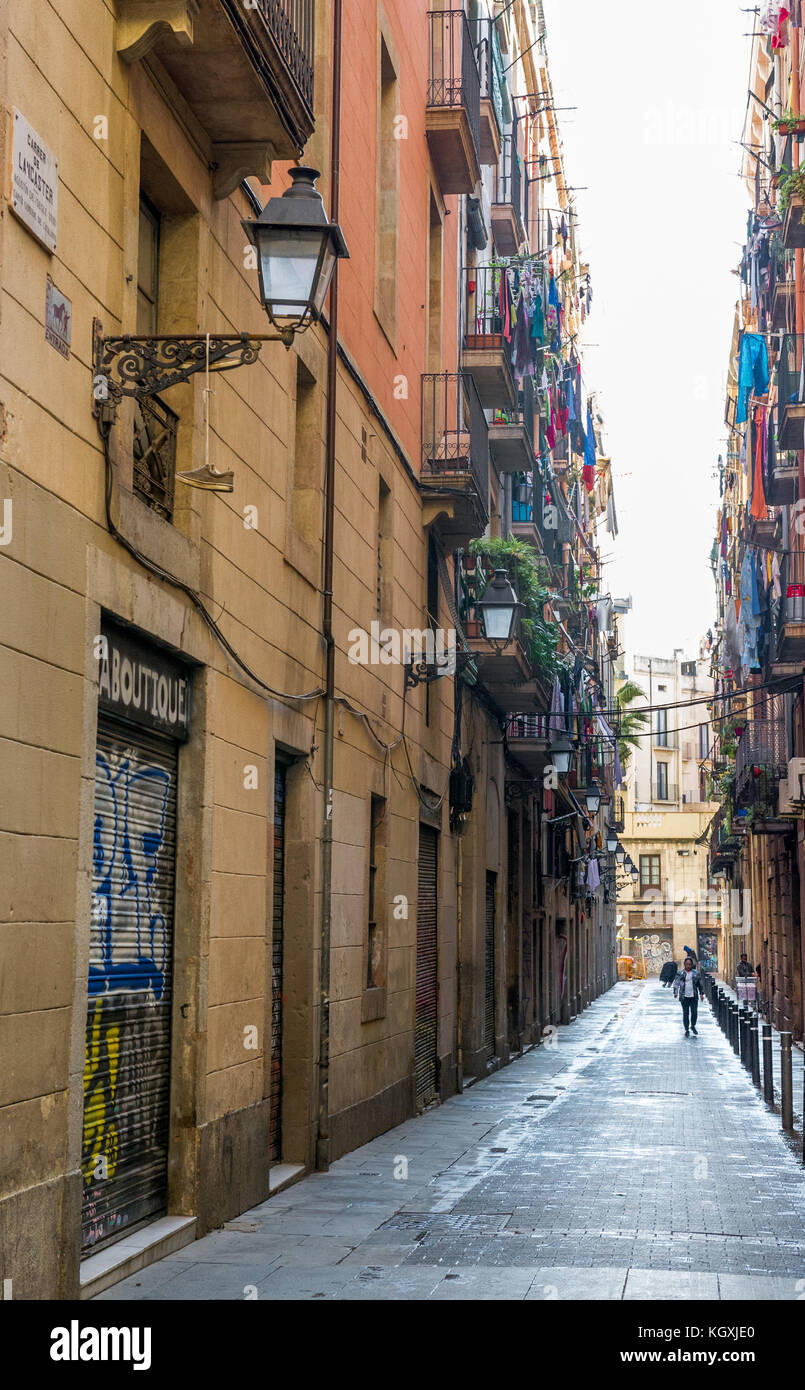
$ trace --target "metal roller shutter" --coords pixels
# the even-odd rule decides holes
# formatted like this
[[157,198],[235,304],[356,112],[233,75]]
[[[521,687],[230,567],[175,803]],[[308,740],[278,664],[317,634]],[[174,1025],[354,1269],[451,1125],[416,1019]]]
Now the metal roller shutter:
[[284,930],[286,773],[287,764],[278,757],[275,763],[274,796],[273,906],[272,919],[272,981],[271,1016],[270,1118],[269,1161],[279,1161],[281,1154],[282,1047],[283,1010],[282,1006]]
[[95,776],[93,889],[84,1083],[82,1249],[98,1248],[166,1210],[169,1115],[177,777],[177,747],[172,741],[101,715],[99,719]]
[[487,871],[486,884],[486,922],[485,945],[485,997],[484,1020],[484,1040],[487,1060],[494,1056],[495,1050],[495,906],[496,874]]
[[421,824],[419,832],[415,1031],[415,1066],[417,1103],[424,1106],[435,1097],[437,1088],[437,854],[438,836],[436,830]]

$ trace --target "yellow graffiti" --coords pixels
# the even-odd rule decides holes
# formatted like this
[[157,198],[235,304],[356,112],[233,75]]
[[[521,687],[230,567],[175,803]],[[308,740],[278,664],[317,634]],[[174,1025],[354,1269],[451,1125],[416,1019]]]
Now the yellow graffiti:
[[99,1168],[107,1178],[114,1176],[118,1160],[118,1134],[114,1117],[119,1063],[119,1024],[113,1024],[103,1027],[103,1000],[94,1000],[87,1032],[84,1078],[84,1107],[82,1153],[82,1170],[86,1184],[99,1180]]

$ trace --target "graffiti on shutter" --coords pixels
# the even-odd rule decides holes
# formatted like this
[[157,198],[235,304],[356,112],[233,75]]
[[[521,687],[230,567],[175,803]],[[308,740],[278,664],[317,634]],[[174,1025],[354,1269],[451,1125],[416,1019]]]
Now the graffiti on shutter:
[[155,735],[100,716],[97,741],[94,815],[92,907],[84,1079],[82,1249],[87,1250],[119,1237],[134,1226],[166,1210],[167,1194],[177,771],[176,745]]
[[425,1105],[435,1097],[437,1088],[437,831],[422,824],[419,831],[415,1028],[415,1063],[416,1097],[418,1105]]

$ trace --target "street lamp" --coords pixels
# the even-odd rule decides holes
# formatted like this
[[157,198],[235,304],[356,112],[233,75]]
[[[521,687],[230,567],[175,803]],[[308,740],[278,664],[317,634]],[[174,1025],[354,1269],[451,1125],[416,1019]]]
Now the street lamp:
[[636,883],[639,877],[639,872],[636,866],[632,863],[630,870],[630,875],[634,883]]
[[[321,196],[315,185],[320,172],[305,165],[290,170],[291,186],[280,196],[269,201],[257,220],[243,220],[242,227],[257,252],[261,301],[271,321],[280,331],[283,340],[300,330],[319,317],[333,276],[336,260],[349,255],[340,226],[328,221]],[[277,319],[292,319],[290,324],[278,324]]]
[[315,186],[319,171],[304,166],[289,170],[292,183],[282,196],[271,199],[256,221],[243,221],[243,227],[257,253],[261,301],[276,332],[261,334],[242,332],[188,335],[162,334],[105,336],[99,319],[93,322],[93,409],[102,432],[108,435],[124,396],[142,400],[158,395],[201,371],[217,372],[255,363],[263,342],[281,342],[290,349],[296,333],[303,331],[320,316],[338,259],[349,255],[340,226],[328,221],[321,196]]
[[574,751],[574,745],[566,732],[560,732],[558,736],[548,745],[548,752],[559,776],[564,776],[569,772],[571,758]]
[[617,864],[623,865],[625,857],[625,850],[622,844],[618,842],[615,852],[615,856]]
[[586,789],[585,798],[588,811],[592,816],[596,815],[599,809],[601,801],[601,793],[599,788],[594,780]]
[[618,840],[616,831],[610,827],[607,829],[606,842],[606,847],[609,854],[613,854],[616,852],[618,844]]
[[521,605],[504,569],[497,569],[483,596],[475,606],[481,614],[485,638],[502,648],[511,640],[513,632],[516,615]]

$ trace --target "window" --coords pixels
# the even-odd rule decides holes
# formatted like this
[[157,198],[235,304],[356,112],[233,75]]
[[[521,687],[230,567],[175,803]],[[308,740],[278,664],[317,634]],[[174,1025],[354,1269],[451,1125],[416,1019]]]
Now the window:
[[158,329],[159,258],[160,240],[160,214],[145,197],[140,197],[137,278],[137,335],[156,334]]
[[644,855],[640,854],[639,859],[640,889],[642,895],[647,889],[660,887],[660,854]]
[[377,142],[375,312],[384,331],[392,344],[396,331],[398,269],[398,234],[400,217],[399,198],[399,167],[400,141],[397,126],[399,99],[397,75],[386,37],[380,36]]
[[656,784],[657,788],[656,792],[657,800],[662,801],[669,801],[668,764],[663,762],[657,764],[656,771]]
[[439,372],[442,363],[443,267],[443,231],[441,218],[434,194],[431,190],[430,198],[428,255],[429,261],[427,344],[427,372]]
[[318,543],[320,531],[321,499],[321,470],[322,448],[320,418],[320,400],[316,379],[298,357],[296,367],[295,429],[293,467],[292,522],[295,529],[305,542],[314,546]]
[[366,989],[382,988],[385,984],[385,915],[383,905],[384,900],[381,879],[383,850],[382,843],[385,812],[385,799],[372,794],[370,809],[369,848],[367,958]]
[[[439,576],[438,553],[434,539],[430,535],[428,549],[427,594],[427,626],[434,632],[438,628],[439,618]],[[431,683],[426,681],[425,712],[426,725],[431,723]]]
[[663,747],[668,747],[667,710],[663,709],[659,709],[656,713],[656,741],[658,746]]
[[[162,517],[170,521],[173,515],[177,436],[179,417],[156,395],[135,402],[133,418],[133,462],[132,483],[135,494]],[[154,205],[145,197],[141,195],[139,211],[137,270],[137,334],[152,335],[159,331],[160,258],[162,234],[162,217]]]
[[699,758],[702,760],[709,758],[709,725],[705,724],[699,724]]
[[381,622],[392,619],[393,541],[393,516],[392,493],[384,480],[381,476],[378,481],[378,522],[376,576],[376,611]]

